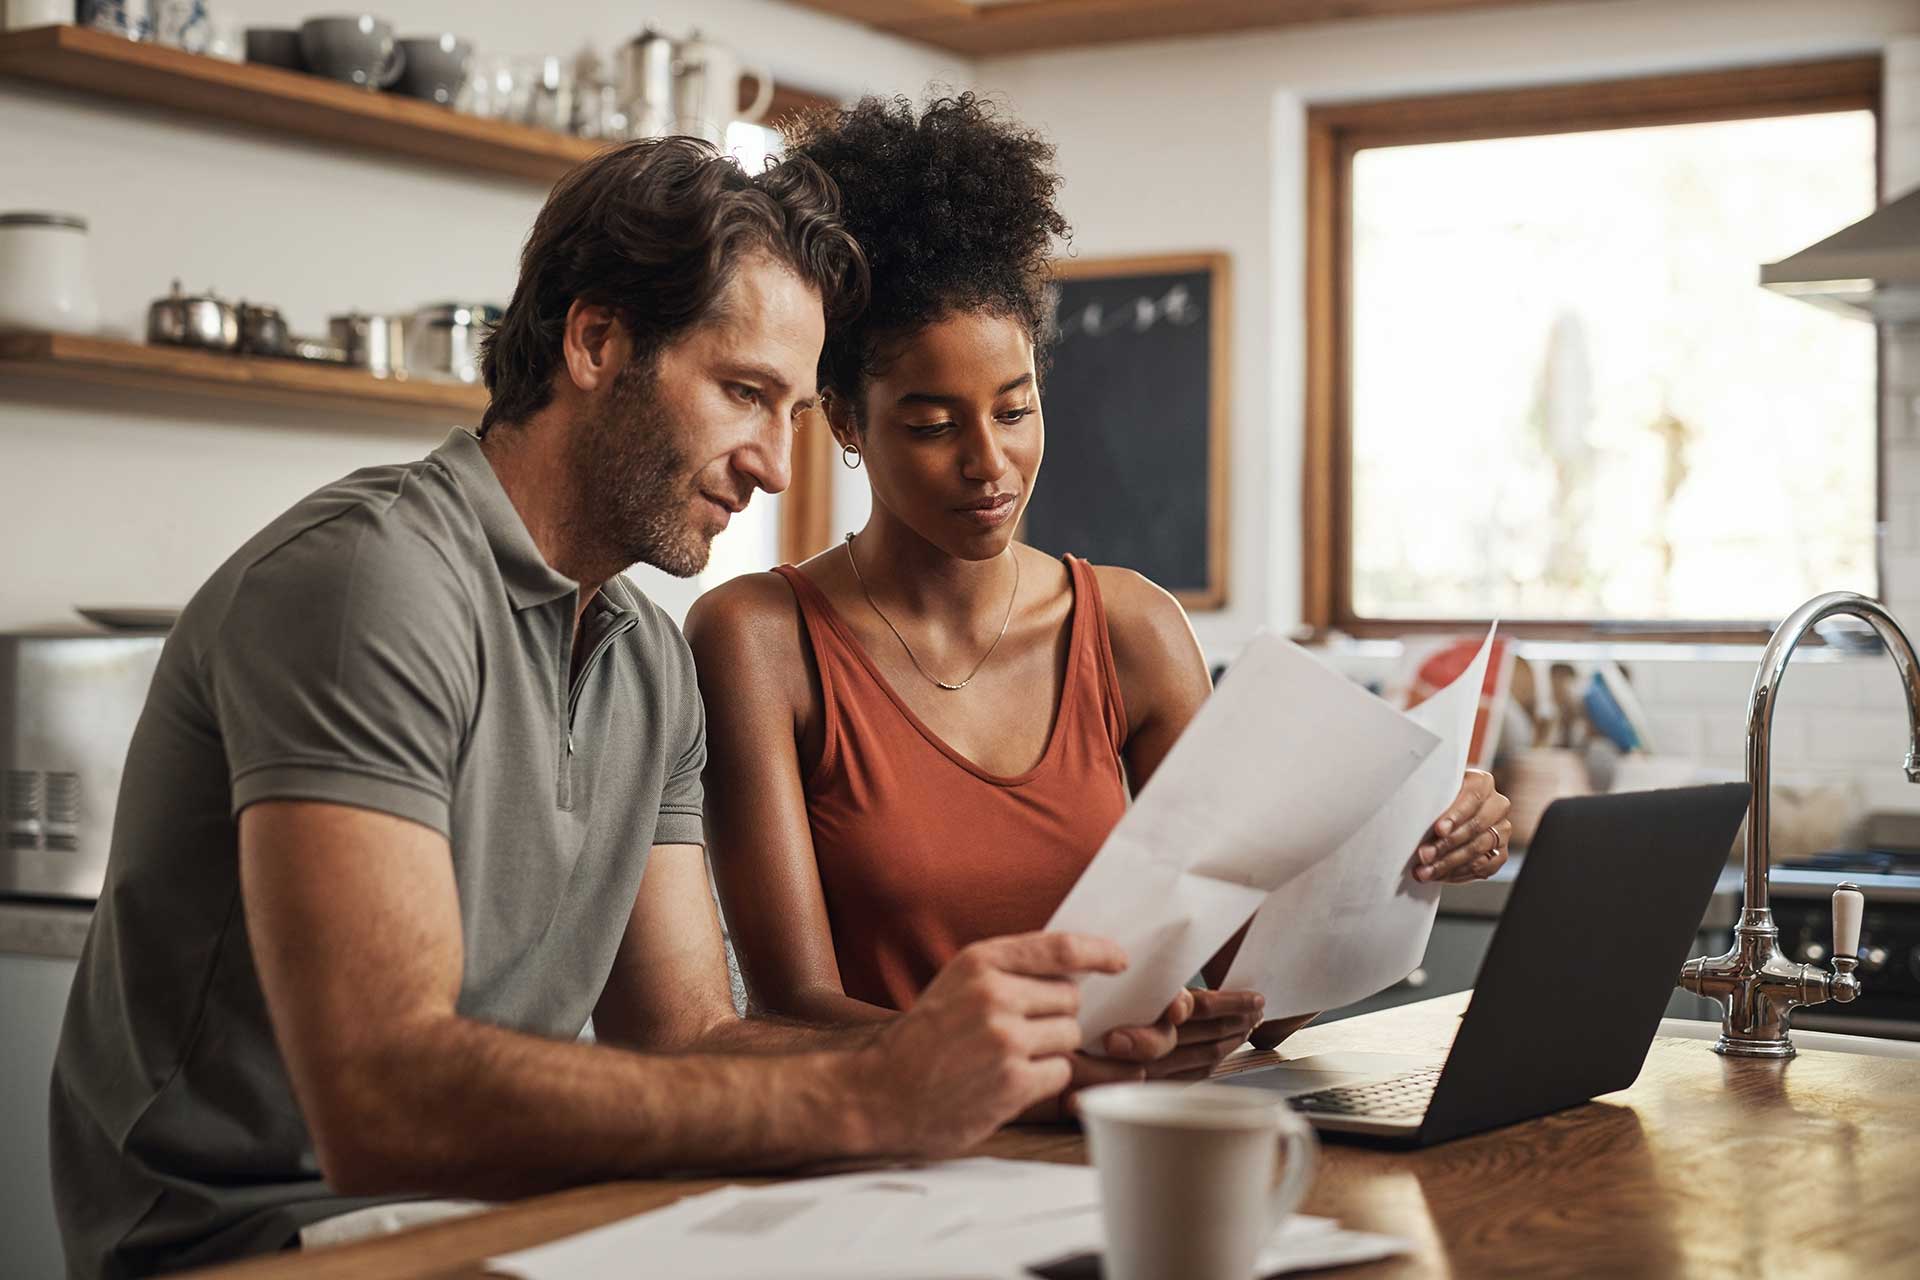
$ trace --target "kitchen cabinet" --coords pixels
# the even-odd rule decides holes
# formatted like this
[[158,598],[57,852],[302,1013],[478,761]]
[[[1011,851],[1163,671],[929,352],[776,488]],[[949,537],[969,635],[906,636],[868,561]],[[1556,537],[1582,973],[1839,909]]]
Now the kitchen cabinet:
[[0,1168],[0,1268],[9,1276],[52,1277],[64,1274],[64,1261],[53,1208],[48,1147],[48,1115],[51,1072],[67,998],[77,967],[77,956],[91,912],[87,907],[29,905],[0,902],[0,1150],[7,1154]]

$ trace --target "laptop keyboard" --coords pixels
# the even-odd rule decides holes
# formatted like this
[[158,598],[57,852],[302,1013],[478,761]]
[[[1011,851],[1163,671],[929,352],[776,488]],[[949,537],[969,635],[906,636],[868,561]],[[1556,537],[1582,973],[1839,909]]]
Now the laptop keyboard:
[[1365,1116],[1393,1119],[1420,1117],[1425,1113],[1442,1070],[1435,1066],[1369,1084],[1332,1087],[1294,1096],[1289,1101],[1298,1111],[1317,1114]]

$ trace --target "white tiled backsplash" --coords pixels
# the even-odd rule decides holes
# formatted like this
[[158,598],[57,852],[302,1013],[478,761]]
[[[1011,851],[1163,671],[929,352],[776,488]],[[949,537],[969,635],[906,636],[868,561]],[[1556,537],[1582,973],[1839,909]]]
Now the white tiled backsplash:
[[[1882,592],[1887,603],[1909,628],[1920,624],[1920,326],[1882,329],[1881,358],[1885,452],[1882,463],[1885,499],[1882,556]],[[1920,38],[1891,41],[1885,50],[1881,135],[1882,197],[1888,201],[1920,186]]]
[[[1904,623],[1920,622],[1920,527],[1920,325],[1882,329],[1881,356],[1883,400],[1885,520],[1882,550],[1883,588],[1887,602]],[[1909,131],[1920,140],[1920,120]]]
[[[1789,667],[1776,704],[1772,738],[1773,779],[1782,785],[1844,785],[1853,788],[1856,811],[1920,811],[1920,786],[1907,783],[1901,767],[1908,747],[1908,729],[1898,673],[1887,656],[1840,655],[1818,647],[1799,650]],[[1694,762],[1702,780],[1743,777],[1747,703],[1761,651],[1758,646],[1673,646],[1521,644],[1520,653],[1540,667],[1559,658],[1611,658],[1623,667],[1646,713],[1649,746],[1655,754]],[[1391,642],[1362,642],[1327,650],[1328,660],[1357,680],[1382,688],[1392,682],[1400,662],[1399,645]],[[1909,610],[1915,632],[1920,634],[1920,616]]]

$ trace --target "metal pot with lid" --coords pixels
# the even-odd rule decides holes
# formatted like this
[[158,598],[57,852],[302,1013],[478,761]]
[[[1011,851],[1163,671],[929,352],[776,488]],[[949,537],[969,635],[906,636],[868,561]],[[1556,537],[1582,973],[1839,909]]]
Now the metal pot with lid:
[[239,350],[249,354],[286,357],[293,354],[292,341],[286,321],[278,309],[271,306],[243,301],[238,308],[239,332]]
[[184,295],[179,279],[174,279],[169,295],[153,302],[149,307],[147,336],[150,343],[230,351],[238,349],[240,338],[239,312],[234,305],[209,292],[201,295]]
[[447,302],[425,306],[412,314],[407,323],[407,365],[412,372],[434,378],[472,384],[480,380],[480,351],[482,338],[500,323],[504,310],[496,305]]
[[329,318],[329,332],[332,343],[344,349],[347,363],[359,366],[378,377],[402,380],[409,376],[406,342],[407,317],[397,315],[372,315],[355,311]]
[[93,288],[88,251],[88,222],[71,213],[45,211],[0,212],[0,329],[25,329],[91,333],[98,328],[98,307]]

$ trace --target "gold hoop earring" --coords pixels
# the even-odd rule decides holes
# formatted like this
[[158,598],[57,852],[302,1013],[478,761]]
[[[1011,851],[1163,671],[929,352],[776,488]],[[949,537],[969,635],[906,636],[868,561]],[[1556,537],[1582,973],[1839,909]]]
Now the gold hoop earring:
[[842,452],[842,464],[849,469],[857,469],[860,465],[860,450],[850,445],[843,445]]

